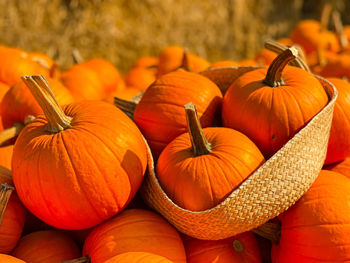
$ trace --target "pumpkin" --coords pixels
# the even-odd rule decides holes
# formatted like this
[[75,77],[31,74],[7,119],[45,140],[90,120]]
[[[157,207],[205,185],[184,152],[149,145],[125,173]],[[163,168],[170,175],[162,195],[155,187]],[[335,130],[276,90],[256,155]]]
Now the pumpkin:
[[114,97],[117,97],[121,99],[129,101],[130,100],[140,94],[141,92],[138,88],[130,87],[126,87],[125,89],[117,91],[113,93],[106,96],[103,100],[104,101],[105,101],[112,104],[114,103]]
[[333,57],[333,58],[328,60],[327,63],[319,72],[320,75],[327,78],[330,77],[342,78],[345,77],[349,79],[350,79],[350,54],[348,53],[343,53]]
[[[156,69],[158,64],[159,60],[158,57],[146,56],[147,57],[142,57],[135,62],[133,66],[134,67],[141,67],[151,69]],[[156,74],[156,70],[154,71]]]
[[[274,52],[266,48],[264,48],[256,55],[254,60],[261,66],[266,65],[270,65],[272,62],[277,56],[278,55]],[[293,44],[293,43],[290,39],[286,38],[281,38],[283,39],[280,39],[276,42],[278,43],[285,46],[292,46]],[[254,66],[253,64],[252,66]]]
[[350,220],[349,216],[350,212],[350,179],[336,172],[322,170],[314,183],[302,198],[293,206],[279,216],[281,223],[281,235],[279,243],[272,246],[272,263],[283,263],[296,262],[300,263],[323,262],[348,262],[350,255],[350,251],[348,247],[350,243]]
[[0,262],[5,263],[26,263],[25,261],[21,260],[9,255],[4,254],[0,254]]
[[4,167],[10,170],[11,169],[11,165],[13,150],[13,145],[6,145],[8,146],[4,146],[0,147],[0,166]]
[[221,61],[218,61],[212,64],[207,68],[209,69],[218,68],[235,67],[239,66],[240,65],[239,62],[237,62],[229,60],[225,60]]
[[41,114],[32,122],[27,125],[19,135],[14,148],[12,162],[14,183],[18,194],[23,203],[35,216],[54,227],[64,229],[80,229],[89,228],[102,222],[121,211],[132,199],[142,182],[147,163],[147,153],[144,139],[134,123],[122,112],[114,106],[102,101],[87,101],[68,105],[62,110],[58,105],[45,79],[39,76],[22,78],[44,111],[45,116]]
[[150,69],[142,67],[132,67],[134,68],[130,69],[126,76],[124,77],[126,85],[135,89],[137,89],[140,91],[147,89],[156,79],[155,75],[152,69]]
[[114,91],[121,90],[125,88],[125,85],[123,80],[117,68],[110,62],[104,59],[99,58],[95,58],[80,64],[79,65],[79,66],[86,67],[94,71],[97,76],[103,87],[104,93],[107,94],[113,93]]
[[168,144],[159,157],[156,168],[158,180],[165,192],[172,201],[182,208],[193,211],[200,211],[212,208],[221,202],[251,174],[264,162],[264,158],[259,150],[253,142],[243,134],[232,129],[224,128],[206,128],[202,130],[194,105],[190,103],[185,106],[188,125],[188,133],[183,134],[178,137]]
[[21,236],[25,221],[26,213],[25,209],[21,204],[16,194],[17,193],[12,192],[13,188],[3,185],[6,184],[11,186],[12,184],[11,172],[7,168],[0,166],[0,219],[0,253],[10,253],[14,248],[18,242]]
[[226,239],[218,240],[200,240],[188,237],[184,239],[184,243],[186,252],[187,259],[187,263],[261,263],[262,261],[257,240],[252,232],[245,232],[238,235]]
[[155,81],[144,93],[134,112],[134,120],[147,140],[155,158],[157,158],[162,150],[175,138],[186,131],[186,117],[182,106],[191,101],[197,106],[198,113],[203,127],[212,126],[215,118],[220,109],[222,100],[222,95],[220,90],[217,85],[205,77],[195,73],[179,70],[165,75]]
[[177,231],[159,215],[147,210],[137,209],[124,210],[121,214],[96,227],[88,236],[84,244],[83,251],[83,255],[88,255],[94,263],[101,263],[117,255],[128,252],[147,252],[162,256],[167,258],[175,263],[186,263],[186,257],[183,243]]
[[248,136],[258,147],[266,158],[270,157],[286,143],[291,138],[314,116],[327,104],[328,100],[327,94],[318,80],[311,74],[306,71],[296,67],[286,66],[288,62],[295,58],[298,55],[296,49],[292,47],[281,53],[272,63],[268,69],[258,69],[246,73],[234,81],[229,88],[225,95],[222,110],[222,120],[224,126],[238,130]]
[[337,100],[335,104],[331,129],[327,152],[327,156],[325,162],[325,164],[335,163],[343,160],[347,157],[350,157],[350,140],[349,136],[350,130],[350,124],[348,116],[350,115],[350,83],[344,80],[336,78],[328,78],[327,80],[331,82],[335,86],[338,91],[338,96]]
[[40,52],[29,52],[31,53],[27,53],[28,58],[34,61],[49,71],[49,76],[53,78],[55,78],[59,76],[60,72],[57,65],[54,60],[50,57]]
[[[1,102],[0,107],[1,112],[2,116],[2,121],[4,128],[9,128],[13,126],[15,122],[23,123],[25,119],[28,115],[36,116],[43,113],[42,109],[36,101],[27,87],[24,82],[21,80],[11,87],[4,96]],[[57,100],[60,105],[68,104],[73,102],[73,98],[70,92],[56,79],[51,78],[47,78],[47,79]]]
[[306,54],[307,55],[317,50],[318,43],[322,49],[331,51],[332,52],[338,52],[340,49],[339,43],[337,37],[334,33],[329,31],[322,25],[318,21],[312,20],[304,20],[299,22],[293,30],[291,34],[291,40],[295,43],[303,47]]
[[104,262],[105,263],[171,263],[173,262],[164,257],[150,253],[144,252],[126,252],[128,253],[123,253],[119,255],[115,256]]
[[157,73],[157,78],[167,73],[169,73],[183,66],[183,62],[184,58],[188,60],[187,62],[187,70],[193,72],[198,72],[203,70],[209,67],[210,63],[206,60],[189,52],[185,51],[183,47],[177,46],[169,46],[160,53],[158,62]]
[[97,100],[101,99],[106,96],[104,87],[95,71],[87,67],[81,66],[81,64],[76,64],[71,67],[66,71],[62,72],[60,76],[60,80],[63,84],[63,85],[69,89],[73,96],[75,101],[90,100]]
[[339,173],[340,173],[345,176],[349,178],[350,178],[350,158],[344,158],[346,159],[340,162],[324,166],[324,169],[333,171]]
[[2,47],[0,50],[1,63],[0,68],[0,82],[4,83],[8,85],[12,85],[20,81],[20,77],[24,75],[31,74],[42,74],[49,77],[49,71],[36,62],[31,59],[27,57],[27,53],[21,50],[10,48]]
[[54,230],[48,230],[44,231],[40,231],[31,233],[22,237],[16,247],[12,253],[12,255],[27,262],[34,263],[61,263],[62,261],[74,259],[80,257],[81,253],[78,247],[75,243],[69,236],[64,233],[60,231]]

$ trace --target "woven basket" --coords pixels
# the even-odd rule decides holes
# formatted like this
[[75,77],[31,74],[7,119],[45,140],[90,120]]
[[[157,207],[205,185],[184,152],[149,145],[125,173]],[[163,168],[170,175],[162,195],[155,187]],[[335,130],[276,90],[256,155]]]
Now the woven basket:
[[[329,97],[329,103],[302,129],[275,154],[252,174],[222,202],[213,208],[198,212],[189,211],[178,206],[170,200],[159,184],[155,174],[153,161],[150,154],[148,172],[140,192],[148,204],[160,213],[181,232],[199,239],[214,240],[226,238],[255,228],[280,214],[294,204],[310,187],[318,175],[323,165],[326,155],[334,105],[337,96],[337,92],[333,85],[321,77],[316,76],[323,86]],[[225,92],[232,82],[238,77],[248,71],[255,69],[251,67],[231,68],[207,70],[201,74],[211,79]]]

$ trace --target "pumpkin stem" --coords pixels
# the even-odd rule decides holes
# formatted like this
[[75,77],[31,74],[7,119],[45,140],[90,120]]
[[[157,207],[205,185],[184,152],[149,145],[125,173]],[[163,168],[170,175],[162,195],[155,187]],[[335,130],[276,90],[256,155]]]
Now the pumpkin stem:
[[282,85],[283,85],[282,74],[282,72],[285,67],[288,63],[290,61],[296,58],[298,54],[298,50],[294,47],[290,47],[285,50],[274,59],[269,67],[265,78],[263,81],[266,84],[272,87],[278,87]]
[[132,119],[133,119],[133,114],[137,105],[137,103],[130,101],[125,100],[117,97],[114,97],[114,105],[116,106]]
[[72,51],[72,57],[74,64],[79,64],[84,62],[84,60],[80,52],[77,48],[74,48]]
[[180,68],[182,68],[186,70],[187,71],[191,71],[190,69],[188,56],[186,51],[184,50],[183,56],[182,58],[182,62]]
[[323,48],[322,49],[321,45],[318,44],[317,47],[317,54],[318,64],[322,67],[324,67],[327,63],[327,59],[325,58]]
[[19,122],[15,122],[12,127],[6,129],[1,132],[0,133],[0,145],[2,145],[9,140],[19,135],[19,134],[22,130],[24,128],[24,124]]
[[57,133],[71,127],[70,123],[71,123],[72,118],[65,115],[63,111],[59,105],[50,88],[48,83],[44,77],[40,75],[41,76],[23,76],[22,79],[27,86],[30,90],[33,96],[36,100],[42,109],[47,119],[48,123],[46,130],[51,133]]
[[244,247],[241,241],[237,239],[236,238],[233,242],[233,244],[232,244],[235,251],[235,252],[239,253],[243,252],[244,248]]
[[279,243],[281,232],[281,228],[280,224],[269,222],[266,223],[252,230],[252,232],[269,240],[277,244]]
[[63,263],[91,263],[91,260],[87,254],[86,256],[79,258],[71,260],[60,262]]
[[321,31],[329,29],[328,28],[330,14],[332,10],[332,5],[330,3],[326,3],[323,7],[321,14],[320,22],[321,26]]
[[344,32],[343,24],[341,18],[341,16],[339,12],[335,10],[332,14],[332,18],[335,29],[338,36],[341,48],[342,51],[346,49],[348,46],[348,40]]
[[195,105],[191,102],[184,106],[186,114],[187,120],[187,128],[190,135],[191,142],[194,155],[194,156],[198,156],[208,154],[211,152],[211,145],[206,139],[203,133],[203,132],[198,116]]
[[3,216],[5,211],[9,200],[12,192],[14,189],[14,187],[9,185],[6,183],[0,185],[0,226],[3,218]]
[[[289,64],[293,66],[298,67],[305,70],[309,72],[312,72],[305,61],[305,55],[301,47],[297,45],[293,45],[298,51],[298,55],[295,59],[295,60],[290,61]],[[288,47],[277,42],[278,41],[271,40],[267,40],[266,42],[265,40],[264,47],[267,49],[278,54],[280,54],[287,49],[288,49]]]

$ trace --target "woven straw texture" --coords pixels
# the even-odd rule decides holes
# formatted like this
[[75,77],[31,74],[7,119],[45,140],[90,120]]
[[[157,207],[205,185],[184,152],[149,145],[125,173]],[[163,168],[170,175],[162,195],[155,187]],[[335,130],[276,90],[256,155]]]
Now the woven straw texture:
[[[296,202],[310,187],[318,175],[325,159],[333,113],[334,104],[337,96],[337,92],[332,84],[318,76],[329,97],[329,103],[302,129],[275,154],[252,174],[221,203],[209,210],[194,212],[181,208],[171,201],[162,189],[155,175],[152,157],[149,155],[149,170],[141,190],[144,199],[149,205],[160,213],[181,232],[193,237],[200,239],[214,240],[226,238],[255,228],[280,214]],[[252,68],[239,69],[235,68],[227,68],[207,71],[202,73],[218,84],[222,90],[226,90],[229,84],[246,71],[252,70]]]

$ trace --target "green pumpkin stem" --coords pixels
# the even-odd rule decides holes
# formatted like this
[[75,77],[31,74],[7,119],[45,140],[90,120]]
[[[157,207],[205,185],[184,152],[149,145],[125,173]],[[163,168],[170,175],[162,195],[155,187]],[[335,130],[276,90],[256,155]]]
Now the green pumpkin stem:
[[211,152],[211,148],[210,144],[206,139],[203,133],[203,132],[198,116],[195,105],[193,103],[189,103],[184,106],[186,114],[187,120],[187,129],[189,133],[191,141],[193,153],[194,153],[194,156],[198,156],[208,154]]
[[116,106],[132,119],[133,119],[133,114],[137,105],[138,104],[132,101],[125,100],[117,97],[114,97],[114,105]]
[[275,244],[279,244],[281,232],[281,225],[276,223],[268,222],[252,230],[252,232],[269,240],[275,243]]
[[43,111],[47,119],[48,123],[46,130],[51,133],[57,133],[71,127],[70,123],[72,118],[65,115],[63,111],[59,105],[51,90],[47,81],[43,76],[23,76],[22,79],[27,86],[38,103]]
[[0,226],[9,200],[13,190],[14,190],[14,187],[11,186],[6,183],[0,185]]
[[263,81],[266,84],[272,87],[278,87],[284,85],[282,77],[282,72],[285,67],[289,62],[297,57],[298,53],[297,49],[295,47],[291,47],[285,50],[274,59],[269,67],[265,78]]
[[60,262],[63,263],[90,263],[91,261],[90,257],[87,254],[86,256],[79,258],[71,260]]
[[348,40],[344,32],[343,24],[341,18],[341,16],[339,12],[335,10],[332,14],[332,18],[336,33],[337,33],[342,51],[348,48]]

